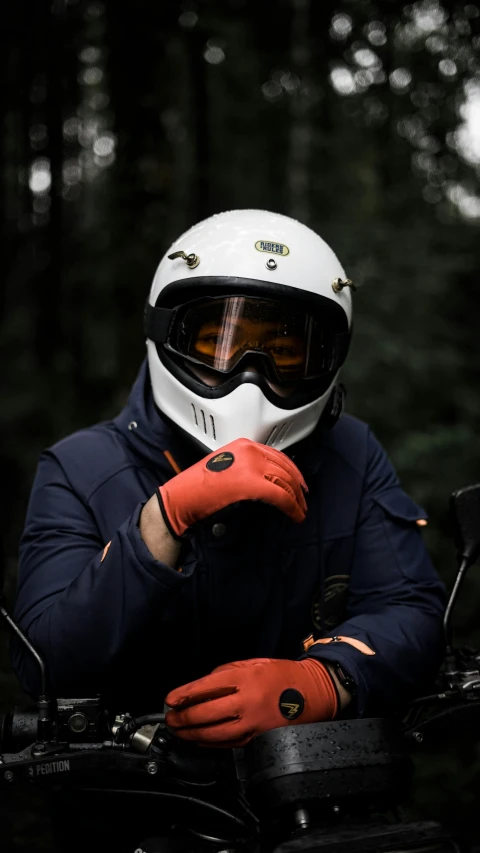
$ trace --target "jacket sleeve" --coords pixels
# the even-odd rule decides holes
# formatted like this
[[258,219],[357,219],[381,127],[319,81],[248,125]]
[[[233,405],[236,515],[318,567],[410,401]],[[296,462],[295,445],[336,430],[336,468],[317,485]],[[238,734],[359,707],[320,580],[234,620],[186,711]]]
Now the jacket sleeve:
[[[441,662],[443,650],[442,621],[445,604],[445,591],[428,556],[417,522],[426,518],[425,513],[403,492],[393,469],[380,445],[370,432],[368,448],[368,462],[356,536],[346,621],[311,647],[303,657],[314,657],[323,661],[338,661],[357,683],[357,713],[361,716],[390,712],[425,690]],[[329,642],[333,636],[346,638],[340,641]]]
[[[99,689],[102,675],[130,636],[153,610],[163,607],[173,590],[186,581],[187,576],[153,559],[140,534],[138,522],[143,504],[139,504],[114,534],[110,544],[102,542],[95,520],[88,505],[73,490],[60,464],[53,454],[47,452],[41,457],[30,499],[20,550],[19,575],[15,616],[24,632],[46,661],[52,690],[68,694],[68,690]],[[33,696],[39,691],[39,674],[36,664],[18,641],[14,641],[12,647],[13,664],[24,689]]]

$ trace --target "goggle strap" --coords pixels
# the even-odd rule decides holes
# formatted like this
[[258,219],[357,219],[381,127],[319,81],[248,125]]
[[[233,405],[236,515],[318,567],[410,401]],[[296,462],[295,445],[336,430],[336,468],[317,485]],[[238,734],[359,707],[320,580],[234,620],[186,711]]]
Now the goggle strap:
[[147,301],[145,308],[144,315],[144,331],[145,337],[157,343],[166,343],[168,334],[175,310],[151,306]]

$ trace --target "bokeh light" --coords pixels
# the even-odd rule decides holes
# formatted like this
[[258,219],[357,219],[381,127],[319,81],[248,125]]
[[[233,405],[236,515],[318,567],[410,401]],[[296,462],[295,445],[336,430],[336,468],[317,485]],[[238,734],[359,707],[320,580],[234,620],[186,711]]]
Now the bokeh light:
[[31,163],[29,178],[29,187],[33,194],[42,194],[47,193],[51,186],[52,180],[50,162],[47,158],[38,158]]

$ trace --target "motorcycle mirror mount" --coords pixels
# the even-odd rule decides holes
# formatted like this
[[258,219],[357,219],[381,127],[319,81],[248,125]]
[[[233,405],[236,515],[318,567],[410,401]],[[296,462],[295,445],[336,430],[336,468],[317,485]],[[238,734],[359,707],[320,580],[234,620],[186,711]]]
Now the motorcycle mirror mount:
[[45,663],[37,651],[5,608],[4,602],[5,564],[5,557],[3,545],[0,541],[0,615],[6,622],[9,628],[18,638],[27,650],[30,655],[35,659],[40,671],[40,694],[37,700],[38,716],[38,723],[37,734],[39,742],[46,742],[50,739],[52,718],[51,713],[51,702],[47,690],[47,675]]
[[445,612],[444,623],[444,633],[446,644],[447,656],[451,656],[453,651],[453,639],[452,616],[464,578],[468,569],[477,562],[480,557],[480,483],[462,488],[452,493],[450,501],[450,515],[453,523],[454,533],[454,539],[457,551],[457,558],[459,566],[457,577]]

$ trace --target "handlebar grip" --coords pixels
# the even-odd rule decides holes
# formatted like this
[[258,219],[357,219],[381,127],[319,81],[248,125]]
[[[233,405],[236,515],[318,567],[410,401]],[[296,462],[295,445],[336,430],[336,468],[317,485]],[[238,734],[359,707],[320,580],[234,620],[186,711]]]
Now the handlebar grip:
[[37,740],[38,716],[38,712],[37,708],[25,709],[14,708],[13,712],[8,712],[0,715],[0,753],[18,752]]

